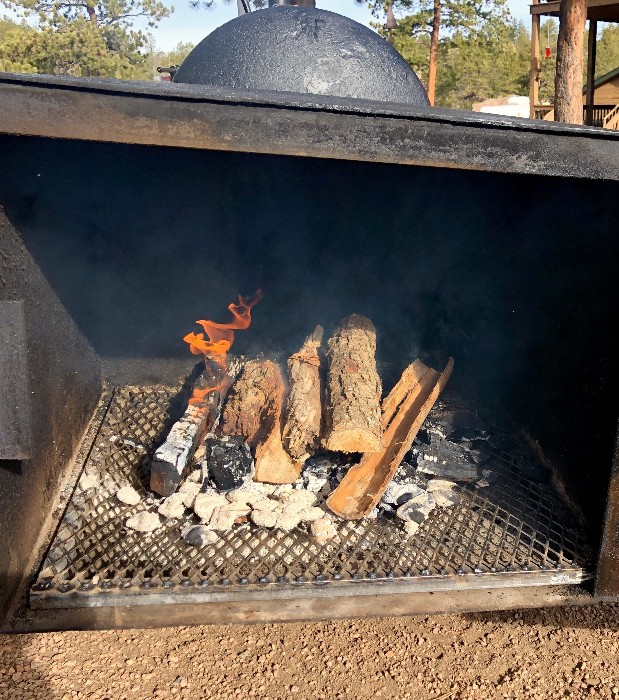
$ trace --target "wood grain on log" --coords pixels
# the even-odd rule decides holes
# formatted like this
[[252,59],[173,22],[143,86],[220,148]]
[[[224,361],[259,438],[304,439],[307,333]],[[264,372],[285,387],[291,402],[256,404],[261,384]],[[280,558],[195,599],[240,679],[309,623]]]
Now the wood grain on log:
[[297,479],[301,468],[301,463],[296,464],[285,451],[282,442],[283,409],[286,390],[284,379],[281,370],[277,364],[268,360],[263,361],[253,360],[246,364],[242,374],[230,393],[224,409],[221,431],[224,435],[242,435],[255,452],[255,480],[268,483],[290,483]]
[[189,463],[197,448],[219,417],[222,402],[238,371],[238,363],[234,361],[230,363],[228,371],[224,372],[220,365],[214,362],[207,361],[207,366],[194,387],[194,398],[197,391],[211,390],[199,401],[193,399],[181,418],[172,427],[165,441],[156,451],[151,464],[150,486],[153,491],[163,496],[168,496],[175,492]]
[[380,400],[382,388],[376,365],[376,329],[370,320],[363,316],[354,314],[342,320],[328,343],[329,349],[328,354],[329,364],[327,382],[327,403],[324,448],[334,451],[371,453],[380,451],[382,447],[382,434]]
[[283,431],[283,443],[288,453],[296,460],[305,460],[319,447],[322,417],[321,359],[319,352],[324,332],[322,326],[317,326],[313,333],[306,340],[300,350],[288,359],[288,372],[290,389],[286,407],[286,414]]
[[[450,358],[445,370],[441,373],[429,368],[417,359],[405,372],[402,378],[384,402],[385,410],[384,414],[386,427],[384,438],[386,446],[381,452],[364,455],[360,463],[350,469],[336,490],[332,493],[327,502],[328,507],[336,514],[347,519],[359,519],[367,515],[375,507],[412,444],[420,428],[450,377],[453,367],[453,359]],[[408,393],[401,399],[404,382],[410,387]]]
[[285,392],[285,387],[279,366],[275,363],[268,360],[251,360],[246,363],[241,374],[230,391],[224,406],[220,431],[222,435],[242,436],[253,450],[271,434],[276,417],[280,415]]

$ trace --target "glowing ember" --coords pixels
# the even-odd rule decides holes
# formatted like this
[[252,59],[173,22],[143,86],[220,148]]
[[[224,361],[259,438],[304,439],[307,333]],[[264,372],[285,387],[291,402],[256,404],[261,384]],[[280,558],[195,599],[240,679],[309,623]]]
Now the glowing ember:
[[[191,351],[194,355],[204,355],[205,359],[214,361],[225,369],[226,365],[226,358],[234,340],[234,331],[247,329],[251,323],[251,310],[262,298],[262,291],[258,290],[252,297],[246,299],[239,294],[239,304],[230,304],[228,308],[234,317],[231,322],[223,324],[205,320],[195,322],[203,327],[205,333],[188,333],[183,340],[188,343]],[[196,405],[203,403],[209,394],[219,389],[220,385],[212,388],[194,390],[193,396],[189,403]]]

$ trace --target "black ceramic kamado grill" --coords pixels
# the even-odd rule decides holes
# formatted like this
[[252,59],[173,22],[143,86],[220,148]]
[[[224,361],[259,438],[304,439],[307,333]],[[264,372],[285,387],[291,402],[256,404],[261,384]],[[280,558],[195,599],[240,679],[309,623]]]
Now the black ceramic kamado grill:
[[[339,15],[305,7],[278,6],[239,17],[208,36],[179,68],[172,84],[0,74],[0,147],[4,176],[0,181],[0,440],[1,607],[6,630],[121,627],[218,622],[310,619],[529,607],[615,599],[619,591],[619,495],[615,447],[617,420],[617,248],[619,137],[609,131],[429,108],[422,86],[400,56],[373,32]],[[437,365],[452,354],[457,364],[449,387],[429,421],[447,415],[460,439],[477,440],[489,478],[482,488],[461,485],[458,505],[434,512],[411,540],[382,518],[340,522],[338,541],[320,545],[301,529],[288,533],[248,526],[232,530],[212,545],[192,548],[180,536],[177,522],[146,536],[124,527],[132,508],[113,497],[127,481],[149,502],[150,460],[190,398],[194,363],[180,339],[196,318],[224,309],[237,292],[265,291],[250,330],[235,340],[235,353],[286,357],[314,323],[334,324],[348,312],[371,316],[379,333],[378,357],[385,387],[417,355]]]

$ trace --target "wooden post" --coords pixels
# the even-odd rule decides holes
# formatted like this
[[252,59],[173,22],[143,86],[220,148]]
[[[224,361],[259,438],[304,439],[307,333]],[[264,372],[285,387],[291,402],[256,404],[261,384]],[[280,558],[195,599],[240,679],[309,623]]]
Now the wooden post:
[[560,26],[557,47],[557,59],[555,81],[555,121],[566,123],[583,124],[582,86],[584,33],[587,11],[587,0],[560,0]]
[[[529,88],[530,110],[530,118],[535,118],[535,107],[539,102],[539,85],[540,63],[540,15],[534,13],[531,18],[532,22],[531,33],[531,46],[530,65]],[[538,4],[540,0],[533,0],[534,5]]]
[[589,20],[588,52],[587,57],[587,72],[586,95],[586,118],[585,123],[590,126],[593,125],[594,90],[596,66],[597,30],[597,20]]
[[439,38],[441,15],[441,0],[434,0],[434,6],[433,23],[431,35],[430,54],[428,77],[428,85],[427,92],[430,105],[434,107],[435,101],[436,73],[437,67]]

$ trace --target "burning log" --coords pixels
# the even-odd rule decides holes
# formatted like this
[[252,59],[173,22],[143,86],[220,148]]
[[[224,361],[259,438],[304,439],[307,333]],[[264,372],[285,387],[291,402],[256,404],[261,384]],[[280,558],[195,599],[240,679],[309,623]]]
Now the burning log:
[[296,464],[285,451],[282,442],[282,419],[285,391],[285,383],[279,366],[270,360],[261,361],[255,360],[247,363],[240,378],[236,383],[226,403],[223,414],[222,431],[223,435],[242,436],[255,451],[255,481],[270,483],[290,483],[298,478],[302,464]]
[[285,389],[280,369],[275,363],[268,360],[250,360],[245,365],[242,373],[229,393],[224,407],[221,426],[221,434],[227,436],[242,436],[254,451],[259,442],[264,442],[270,433],[275,420],[275,415],[280,413]]
[[382,450],[382,436],[380,400],[382,388],[376,365],[376,330],[370,319],[354,314],[343,319],[329,342],[329,364],[327,384],[328,404],[326,414],[326,435],[322,443],[325,448],[332,451],[372,453]]
[[360,463],[350,469],[338,487],[327,500],[328,507],[336,514],[347,519],[359,519],[367,515],[379,501],[413,442],[420,428],[450,377],[453,367],[451,358],[442,374],[430,368],[417,360],[407,369],[384,403],[382,422],[386,447],[379,452],[364,455]]
[[290,389],[286,409],[286,417],[283,430],[283,443],[287,451],[295,460],[305,461],[319,446],[322,418],[321,362],[319,351],[325,329],[318,325],[313,333],[306,340],[300,350],[288,359],[288,370]]
[[199,445],[218,419],[223,398],[233,382],[238,370],[238,363],[231,363],[227,371],[217,362],[207,361],[207,367],[197,382],[192,399],[180,420],[173,425],[164,443],[156,450],[151,466],[150,488],[162,496],[168,496],[175,492],[190,461]]

